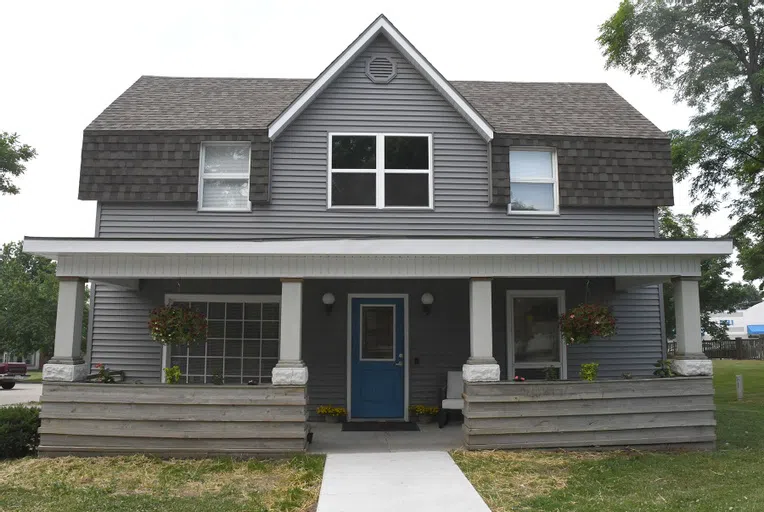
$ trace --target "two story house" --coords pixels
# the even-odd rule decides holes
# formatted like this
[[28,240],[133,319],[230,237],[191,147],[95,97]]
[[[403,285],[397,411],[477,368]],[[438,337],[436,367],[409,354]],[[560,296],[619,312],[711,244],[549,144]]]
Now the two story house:
[[[448,371],[461,370],[466,383],[465,436],[483,433],[495,438],[472,446],[552,446],[556,439],[522,438],[534,429],[502,428],[511,413],[500,407],[478,413],[479,403],[499,403],[501,397],[524,389],[526,401],[553,399],[543,380],[551,367],[561,380],[548,385],[575,386],[581,363],[599,362],[599,379],[621,386],[614,397],[636,397],[620,411],[633,415],[606,430],[612,442],[589,432],[556,445],[713,443],[713,408],[708,377],[653,383],[653,363],[665,357],[661,283],[673,280],[676,292],[678,374],[710,376],[710,363],[702,356],[698,291],[701,260],[731,252],[729,240],[658,240],[657,208],[673,204],[670,139],[606,84],[449,81],[382,15],[314,80],[142,76],[84,130],[79,199],[98,202],[93,239],[26,238],[24,250],[57,259],[60,288],[55,355],[44,371],[42,454],[142,451],[169,453],[257,453],[304,449],[309,423],[318,404],[346,407],[348,421],[380,420],[407,421],[410,404],[437,405]],[[208,316],[207,342],[169,348],[152,341],[147,325],[151,309],[167,303],[185,303]],[[592,302],[608,304],[618,321],[615,337],[567,346],[559,333],[559,318],[569,307]],[[79,321],[85,281],[92,283],[88,362],[79,354]],[[100,363],[125,372],[127,384],[111,386],[78,383]],[[179,366],[184,386],[165,385],[163,367]],[[680,415],[661,424],[654,416],[671,412]],[[675,401],[654,411],[656,397]],[[544,412],[554,424],[561,408]],[[510,384],[516,375],[526,383]]]

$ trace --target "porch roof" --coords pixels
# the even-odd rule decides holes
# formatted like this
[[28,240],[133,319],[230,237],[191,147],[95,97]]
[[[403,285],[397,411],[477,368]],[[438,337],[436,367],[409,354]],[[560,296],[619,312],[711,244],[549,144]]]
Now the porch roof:
[[136,287],[140,279],[186,278],[409,278],[530,277],[616,277],[616,287],[626,288],[662,282],[673,277],[700,277],[700,264],[703,259],[728,254],[733,250],[730,240],[531,239],[527,238],[499,239],[403,239],[267,240],[257,241],[235,240],[134,240],[99,238],[28,238],[24,242],[24,251],[58,260],[57,274],[62,277],[78,277]]
[[656,255],[694,256],[704,258],[726,255],[732,253],[732,241],[725,239],[672,240],[668,239],[622,239],[562,238],[548,239],[519,238],[485,239],[403,238],[267,240],[151,239],[65,238],[24,237],[24,251],[58,260],[62,255],[108,254],[131,255],[277,255],[396,256],[494,256],[596,255],[600,256],[625,255],[639,256]]

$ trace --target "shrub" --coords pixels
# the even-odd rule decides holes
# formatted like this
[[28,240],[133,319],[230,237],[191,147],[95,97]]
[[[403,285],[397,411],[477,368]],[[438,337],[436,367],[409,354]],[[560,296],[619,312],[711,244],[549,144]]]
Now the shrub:
[[176,365],[168,368],[164,368],[165,380],[167,384],[178,384],[181,379],[181,370],[179,366]]
[[581,365],[580,374],[580,378],[583,380],[592,381],[596,380],[598,372],[599,363],[594,362],[590,363],[585,363]]
[[322,406],[317,406],[316,413],[321,416],[336,416],[341,417],[346,415],[346,411],[344,407]]
[[435,406],[415,405],[411,405],[409,408],[409,412],[415,414],[419,416],[435,416],[439,413],[439,408]]
[[656,376],[662,378],[667,378],[674,377],[674,373],[671,367],[671,361],[659,359],[653,366],[657,369],[652,373]]
[[0,459],[17,458],[35,454],[39,443],[39,437],[38,430],[40,425],[39,408],[20,405],[0,407]]
[[609,337],[614,335],[616,331],[614,318],[608,307],[603,305],[589,304],[582,304],[569,310],[562,315],[559,322],[562,335],[567,345],[576,344],[589,343],[591,336],[604,337]]
[[545,380],[550,381],[559,380],[559,368],[551,366],[548,366],[543,369]]

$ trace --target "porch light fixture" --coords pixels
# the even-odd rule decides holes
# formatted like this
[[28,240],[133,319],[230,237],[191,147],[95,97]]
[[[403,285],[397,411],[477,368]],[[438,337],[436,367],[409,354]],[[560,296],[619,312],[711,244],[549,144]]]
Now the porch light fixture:
[[423,308],[424,313],[428,315],[430,314],[432,305],[434,302],[434,298],[432,294],[426,291],[421,297],[421,301]]
[[322,301],[324,305],[327,315],[331,314],[335,300],[335,296],[330,292],[326,292],[322,297]]

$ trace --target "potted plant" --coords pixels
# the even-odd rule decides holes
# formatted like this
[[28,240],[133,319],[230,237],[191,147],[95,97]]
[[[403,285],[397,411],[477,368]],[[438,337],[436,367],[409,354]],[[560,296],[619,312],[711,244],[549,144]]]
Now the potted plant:
[[592,381],[596,380],[598,372],[599,363],[595,362],[590,363],[585,363],[581,365],[580,374],[580,379],[588,381]]
[[324,406],[320,406],[316,408],[316,413],[320,416],[324,417],[327,423],[337,423],[341,422],[346,415],[346,409],[342,407]]
[[182,373],[179,366],[175,365],[175,366],[164,368],[165,380],[166,384],[177,384],[180,382]]
[[560,327],[562,335],[567,345],[588,343],[593,336],[600,337],[609,337],[614,335],[616,331],[616,322],[610,310],[607,306],[595,304],[582,304],[565,312],[560,318]]
[[205,315],[183,304],[172,304],[156,308],[151,311],[148,325],[153,340],[159,343],[167,345],[187,345],[193,343],[206,341],[208,321]]
[[415,405],[411,405],[409,409],[410,414],[415,414],[417,417],[417,423],[427,424],[432,422],[439,411],[439,408],[435,406]]

